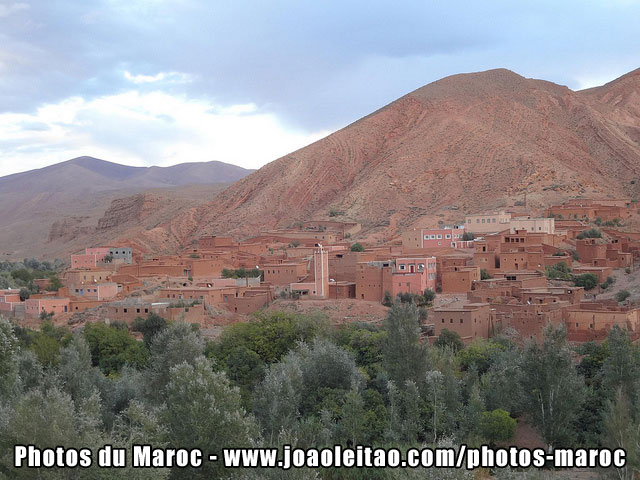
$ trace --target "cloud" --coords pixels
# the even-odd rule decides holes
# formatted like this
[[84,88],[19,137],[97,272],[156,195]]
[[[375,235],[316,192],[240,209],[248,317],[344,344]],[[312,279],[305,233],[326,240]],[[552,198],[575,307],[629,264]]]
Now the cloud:
[[26,10],[30,8],[29,4],[22,2],[16,2],[12,3],[0,4],[0,18],[7,17],[18,12],[22,10]]
[[132,83],[137,84],[158,83],[162,82],[175,83],[183,83],[191,81],[191,77],[187,74],[176,72],[161,72],[154,75],[142,75],[144,74],[133,75],[128,71],[124,71],[124,77]]
[[[36,9],[23,2],[4,2],[0,8],[0,114],[23,114],[33,121],[44,107],[66,105],[73,99],[81,99],[85,109],[107,98],[114,99],[138,91],[139,100],[159,93],[187,104],[193,100],[208,109],[201,118],[233,118],[229,124],[242,128],[259,119],[272,121],[281,133],[268,144],[295,145],[286,138],[315,138],[316,132],[333,131],[415,89],[450,74],[504,67],[528,77],[542,78],[577,89],[604,82],[640,66],[640,2],[628,0],[582,2],[578,0],[523,2],[500,0],[486,2],[407,0],[391,3],[381,0],[303,2],[288,0],[241,2],[234,0],[89,0],[40,1]],[[82,124],[65,127],[71,139],[85,135],[98,138],[109,152],[130,153],[135,149],[142,150],[157,140],[143,129],[136,130],[138,145],[116,132],[117,122],[101,115],[103,133],[82,131]],[[161,120],[178,128],[189,123],[166,112],[149,117],[150,126]],[[251,140],[244,131],[230,133],[227,127],[218,126],[234,138],[241,138],[242,151]],[[44,159],[66,142],[62,140],[54,145],[41,144]],[[134,160],[154,158],[155,152],[136,154]],[[95,111],[91,108],[77,112],[77,119]],[[160,131],[175,139],[173,131],[156,126]],[[125,143],[107,145],[107,131],[112,141]],[[202,158],[207,152],[189,152]],[[136,119],[129,111],[128,123]],[[258,136],[256,143],[267,142]]]
[[131,165],[171,165],[182,162],[219,160],[237,164],[249,168],[257,168],[270,161],[325,136],[327,131],[308,133],[285,128],[274,114],[262,110],[256,105],[215,105],[206,100],[175,96],[159,91],[144,93],[132,90],[89,100],[73,96],[58,103],[43,105],[33,114],[0,113],[0,176],[84,155],[88,155]]

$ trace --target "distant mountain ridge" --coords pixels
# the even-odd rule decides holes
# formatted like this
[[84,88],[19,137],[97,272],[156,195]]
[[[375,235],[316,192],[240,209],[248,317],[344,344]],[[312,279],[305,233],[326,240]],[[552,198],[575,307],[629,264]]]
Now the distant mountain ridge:
[[42,168],[0,177],[0,194],[6,191],[21,191],[26,188],[31,190],[58,191],[71,187],[102,190],[134,188],[152,188],[173,187],[192,184],[232,183],[252,172],[241,167],[217,161],[184,163],[167,167],[152,166],[148,167],[127,166],[87,156],[83,156]]
[[[11,258],[63,256],[86,245],[111,241],[124,234],[133,235],[138,231],[152,229],[176,216],[183,210],[211,200],[225,187],[253,171],[221,162],[185,163],[168,167],[133,167],[85,156],[42,168],[0,177],[0,254]],[[119,218],[118,211],[127,213]],[[107,215],[108,221],[99,221]]]

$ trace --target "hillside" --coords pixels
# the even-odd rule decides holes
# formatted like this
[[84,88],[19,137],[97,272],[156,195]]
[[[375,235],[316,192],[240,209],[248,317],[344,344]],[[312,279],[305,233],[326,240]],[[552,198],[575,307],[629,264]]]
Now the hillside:
[[220,162],[187,163],[169,167],[131,167],[89,157],[82,157],[36,170],[0,177],[0,242],[2,258],[23,258],[27,256],[47,257],[62,256],[85,245],[113,241],[122,235],[135,236],[136,232],[153,229],[183,211],[213,199],[224,187],[248,174],[250,170]]
[[438,218],[457,220],[465,213],[513,205],[526,194],[528,205],[535,207],[573,196],[608,196],[637,195],[640,184],[640,164],[640,69],[603,86],[585,91],[576,91],[545,81],[525,78],[508,70],[499,69],[480,73],[455,75],[430,84],[411,93],[325,138],[275,161],[231,186],[210,203],[185,213],[168,224],[169,229],[183,228],[187,233],[186,241],[204,233],[233,233],[239,237],[252,234],[262,228],[290,226],[299,220],[325,217],[331,208],[345,213],[342,218],[360,221],[368,238],[388,238],[404,227]]

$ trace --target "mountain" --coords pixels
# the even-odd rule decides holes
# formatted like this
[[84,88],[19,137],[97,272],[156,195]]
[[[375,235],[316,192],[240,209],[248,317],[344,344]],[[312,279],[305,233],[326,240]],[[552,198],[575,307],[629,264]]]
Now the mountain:
[[168,229],[180,226],[186,235],[183,242],[205,233],[232,233],[237,236],[251,235],[263,228],[292,226],[296,221],[312,218],[326,218],[330,209],[344,213],[340,218],[361,221],[365,235],[372,239],[391,238],[404,228],[417,223],[460,220],[464,213],[512,206],[527,197],[527,206],[538,207],[573,196],[637,196],[640,183],[640,69],[598,88],[576,91],[547,81],[525,78],[509,70],[499,69],[451,76],[422,87],[323,139],[272,162],[229,187],[212,201],[171,220]]
[[211,200],[229,184],[248,174],[252,171],[220,162],[186,163],[169,167],[131,167],[90,157],[81,157],[36,170],[0,177],[0,253],[5,258],[23,258],[27,256],[63,256],[86,245],[112,241],[122,236],[135,236],[139,230],[149,231],[185,210]]

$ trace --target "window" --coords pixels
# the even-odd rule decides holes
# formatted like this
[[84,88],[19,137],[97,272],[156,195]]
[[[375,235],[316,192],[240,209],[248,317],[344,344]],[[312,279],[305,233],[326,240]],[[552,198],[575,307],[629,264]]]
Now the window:
[[496,223],[496,219],[494,217],[492,220],[492,223]]
[[451,234],[446,234],[445,237],[445,239],[451,239]]
[[482,221],[483,225],[485,223],[485,219],[483,217]]
[[442,234],[438,234],[437,237],[437,239],[442,239]]
[[427,240],[429,239],[429,235],[424,235],[424,239]]
[[398,266],[399,270],[405,270],[406,268],[405,264],[401,264]]

